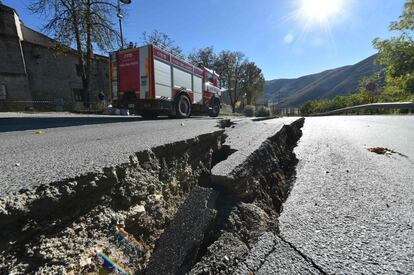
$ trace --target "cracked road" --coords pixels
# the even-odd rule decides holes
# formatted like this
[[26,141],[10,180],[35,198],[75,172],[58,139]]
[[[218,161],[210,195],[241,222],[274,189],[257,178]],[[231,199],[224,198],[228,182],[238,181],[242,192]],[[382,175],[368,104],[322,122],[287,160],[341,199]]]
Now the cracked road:
[[[414,116],[339,116],[335,117],[316,117],[306,118],[301,138],[295,152],[299,160],[296,177],[292,191],[284,205],[279,221],[279,236],[267,231],[240,264],[237,275],[253,270],[256,274],[413,274],[414,270],[414,152]],[[193,138],[199,135],[220,130],[216,126],[218,120],[206,118],[194,118],[186,120],[164,120],[146,121],[138,119],[112,120],[106,117],[104,121],[97,117],[63,119],[64,125],[49,117],[33,121],[30,117],[20,120],[15,118],[0,120],[0,195],[71,177],[105,167],[127,162],[131,153],[162,144]],[[258,124],[239,134],[250,136],[254,133],[266,134],[266,127],[258,129]],[[382,147],[390,149],[389,154],[381,155],[367,150],[373,147]],[[247,139],[240,138],[239,148],[251,146]],[[240,121],[235,129],[228,130],[235,133],[246,125]],[[44,133],[36,134],[38,128],[44,129]],[[273,121],[262,122],[270,127]]]

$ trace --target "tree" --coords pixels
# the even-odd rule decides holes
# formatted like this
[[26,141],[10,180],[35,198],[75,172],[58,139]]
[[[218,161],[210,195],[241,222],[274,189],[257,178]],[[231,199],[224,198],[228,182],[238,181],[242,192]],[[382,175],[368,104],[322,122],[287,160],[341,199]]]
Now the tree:
[[379,52],[378,63],[385,65],[386,81],[387,82],[386,93],[403,94],[410,94],[414,93],[414,0],[408,0],[405,4],[403,13],[398,20],[400,21],[392,22],[390,26],[390,31],[399,33],[400,36],[385,40],[375,39],[373,43]]
[[93,46],[95,45],[101,51],[107,51],[112,50],[116,41],[120,42],[118,33],[114,26],[113,20],[117,10],[117,6],[110,0],[32,0],[29,7],[32,12],[47,18],[47,22],[44,26],[44,30],[53,35],[55,40],[61,43],[56,45],[56,49],[60,51],[65,50],[72,45],[75,45],[79,63],[79,71],[82,81],[82,85],[86,95],[86,100],[89,101],[90,78],[92,69],[91,64],[93,57]]
[[254,62],[247,62],[242,65],[241,73],[242,71],[242,83],[241,90],[242,94],[246,95],[247,105],[253,105],[256,103],[256,99],[263,94],[265,80],[261,70]]
[[182,47],[177,46],[175,41],[167,34],[159,31],[155,29],[152,33],[142,32],[141,43],[145,45],[150,44],[157,46],[166,50],[173,54],[181,57],[184,58],[183,52],[181,48]]
[[189,54],[188,59],[195,65],[199,67],[204,67],[212,69],[215,69],[217,61],[217,56],[214,51],[214,49],[211,45],[210,47],[206,47],[193,52]]
[[241,90],[243,81],[243,67],[247,60],[245,54],[241,52],[234,52],[226,50],[221,52],[218,56],[216,64],[216,69],[221,77],[222,83],[225,88],[227,88],[227,92],[229,93],[230,104],[232,108],[232,112],[235,113],[237,101],[241,98],[242,94]]

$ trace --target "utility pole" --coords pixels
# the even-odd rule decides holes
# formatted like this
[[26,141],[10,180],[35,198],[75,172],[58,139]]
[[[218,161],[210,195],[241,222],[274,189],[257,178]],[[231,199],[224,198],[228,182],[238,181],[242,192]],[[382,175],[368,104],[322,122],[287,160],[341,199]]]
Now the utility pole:
[[121,41],[121,49],[125,48],[124,47],[123,35],[122,26],[122,20],[123,16],[121,10],[121,1],[124,4],[130,4],[131,2],[131,0],[118,0],[117,4],[118,4],[117,8],[118,8],[117,16],[119,20],[120,37]]

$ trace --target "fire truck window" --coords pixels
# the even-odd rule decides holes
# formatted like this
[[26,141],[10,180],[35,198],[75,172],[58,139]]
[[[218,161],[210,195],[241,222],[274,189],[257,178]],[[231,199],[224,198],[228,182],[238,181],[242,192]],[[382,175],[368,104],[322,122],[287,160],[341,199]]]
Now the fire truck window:
[[208,82],[213,83],[213,78],[214,80],[213,75],[213,73],[212,75],[209,71],[207,74],[207,78]]

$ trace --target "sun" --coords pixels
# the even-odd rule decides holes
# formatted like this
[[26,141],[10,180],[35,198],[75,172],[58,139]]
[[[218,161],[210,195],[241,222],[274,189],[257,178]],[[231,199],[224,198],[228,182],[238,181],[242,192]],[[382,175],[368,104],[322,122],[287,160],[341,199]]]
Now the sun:
[[315,24],[326,25],[331,23],[337,16],[341,14],[344,8],[344,0],[298,0],[297,5],[298,5],[296,14],[296,18],[308,25],[311,24]]

